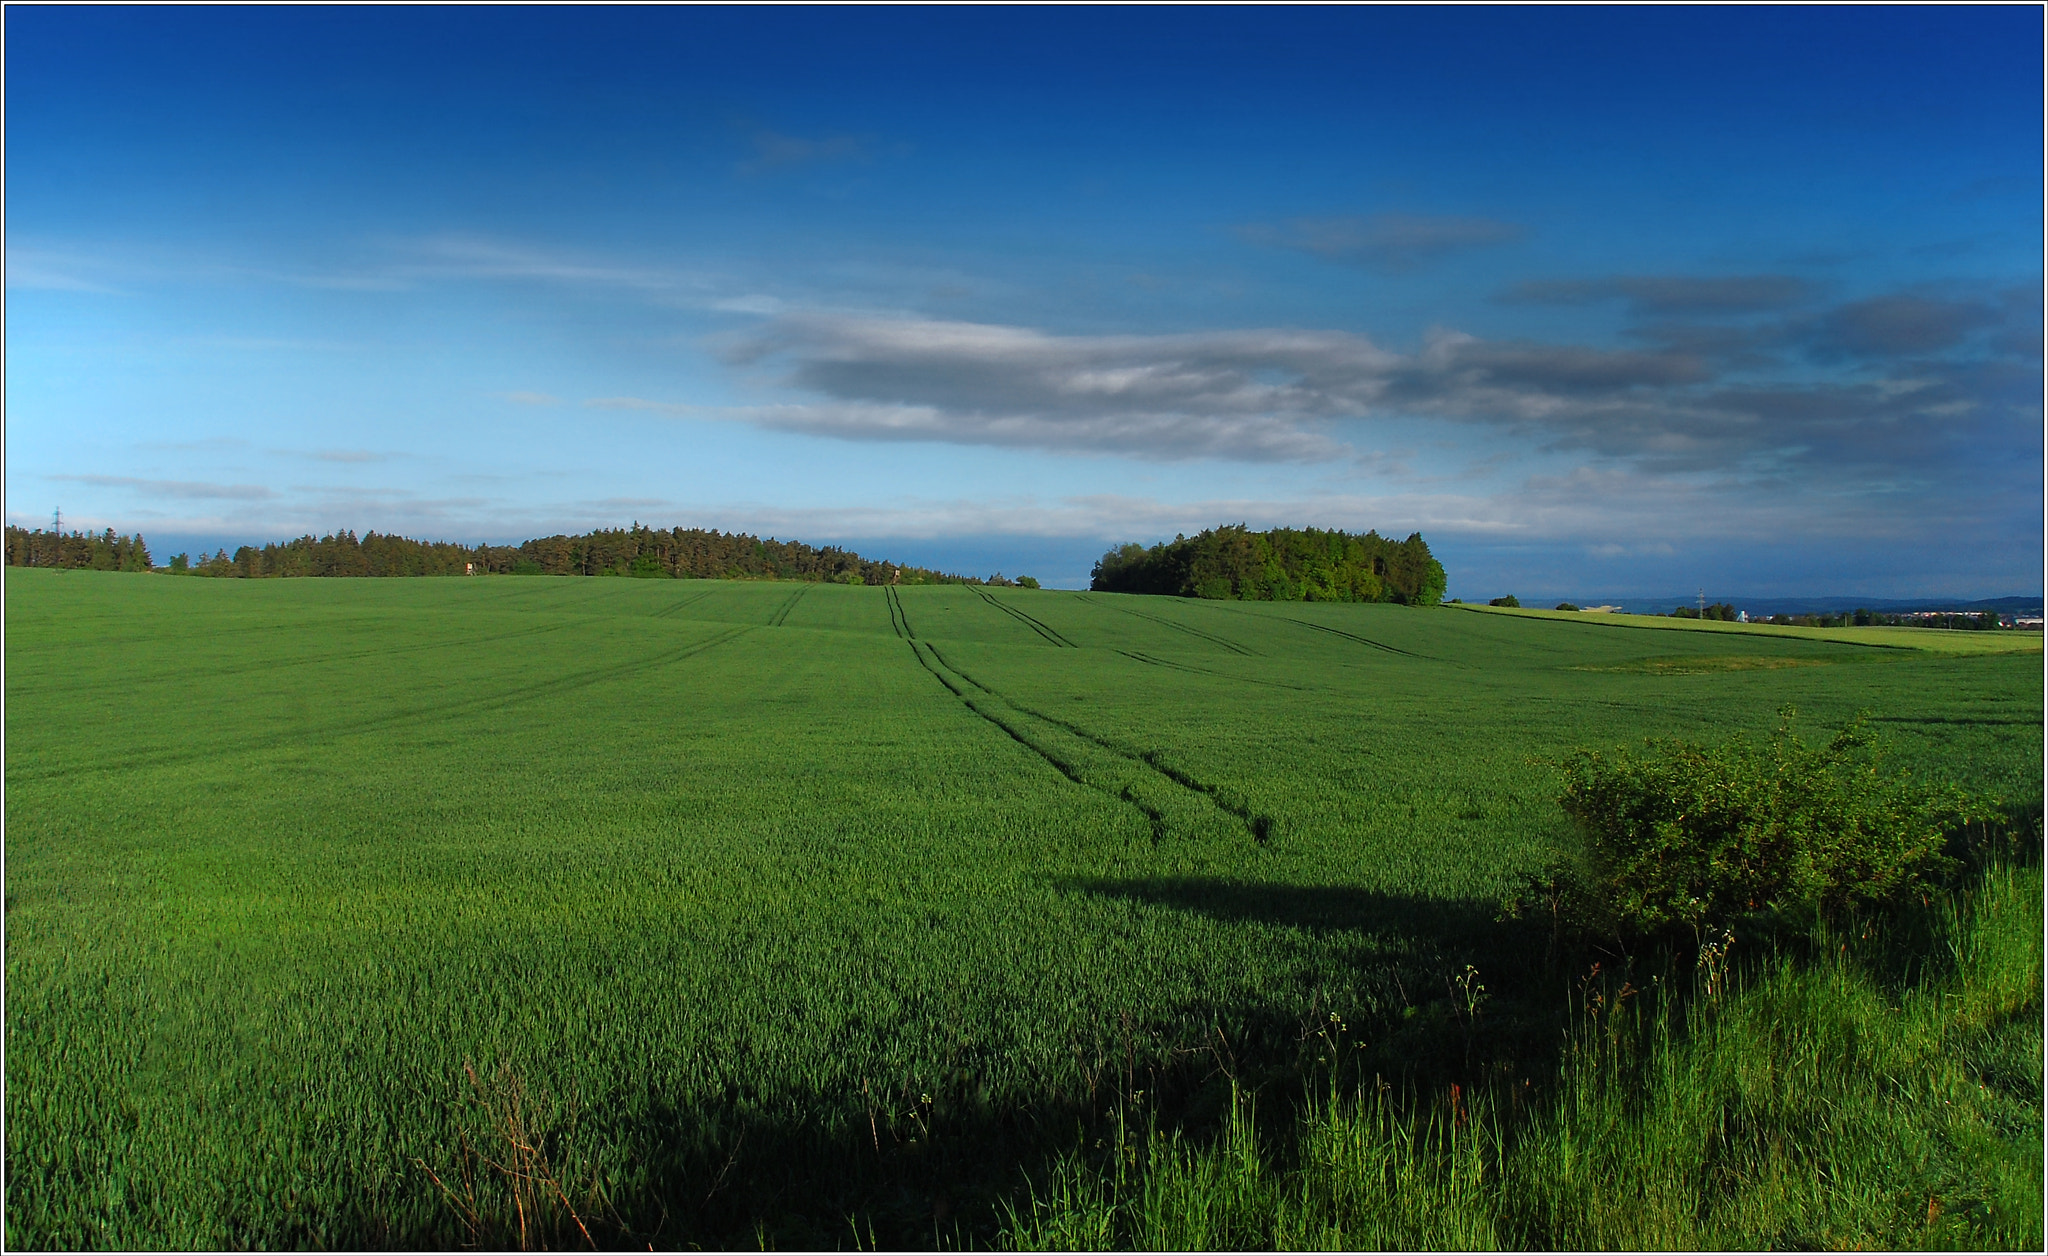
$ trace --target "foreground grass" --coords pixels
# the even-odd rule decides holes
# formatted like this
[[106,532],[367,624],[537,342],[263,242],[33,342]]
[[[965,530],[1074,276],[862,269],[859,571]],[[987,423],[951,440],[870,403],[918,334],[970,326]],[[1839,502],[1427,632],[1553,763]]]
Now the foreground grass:
[[1014,1214],[1004,1242],[1025,1249],[1263,1249],[2036,1249],[2042,1245],[2042,880],[2039,868],[1997,868],[1920,916],[1793,944],[1735,978],[1709,963],[1680,1000],[1657,990],[1616,1001],[1629,984],[1582,982],[1571,1045],[1548,1094],[1512,1081],[1422,1098],[1378,1081],[1314,1095],[1290,1128],[1262,1129],[1252,1101],[1236,1089],[1219,1136],[1202,1145],[1130,1122],[1103,1149],[1067,1158]]

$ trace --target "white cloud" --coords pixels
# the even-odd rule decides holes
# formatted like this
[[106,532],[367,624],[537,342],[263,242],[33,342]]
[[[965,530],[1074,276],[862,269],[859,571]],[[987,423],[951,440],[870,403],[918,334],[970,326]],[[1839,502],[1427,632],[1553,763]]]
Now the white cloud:
[[67,291],[106,294],[117,292],[117,288],[95,274],[104,268],[89,256],[27,247],[17,246],[8,248],[5,257],[5,286],[11,290]]
[[681,403],[661,402],[629,396],[616,396],[590,399],[581,403],[585,408],[640,411],[676,416],[696,416],[717,413],[709,408]]
[[1252,329],[1169,335],[1055,335],[1029,328],[868,312],[812,311],[782,315],[725,345],[729,362],[756,368],[805,398],[720,412],[759,426],[860,440],[919,440],[1125,455],[1152,460],[1325,461],[1352,457],[1337,425],[1349,421],[1430,420],[1502,430],[1535,447],[1671,473],[1713,472],[1776,476],[1795,463],[1814,475],[1923,474],[1960,450],[1969,425],[2038,425],[2038,367],[1991,360],[1897,362],[1902,379],[1871,372],[1771,379],[1740,374],[1707,355],[1673,349],[1608,349],[1524,340],[1485,340],[1451,329],[1432,329],[1414,353],[1391,352],[1363,335],[1339,331]]
[[784,302],[777,298],[761,294],[747,294],[737,297],[714,300],[708,303],[708,308],[719,311],[757,315],[773,315],[783,312]]
[[52,480],[77,483],[93,487],[127,489],[147,496],[160,498],[238,500],[252,501],[274,499],[278,494],[262,486],[242,484],[222,484],[198,481],[174,480],[102,475],[64,475],[47,476]]

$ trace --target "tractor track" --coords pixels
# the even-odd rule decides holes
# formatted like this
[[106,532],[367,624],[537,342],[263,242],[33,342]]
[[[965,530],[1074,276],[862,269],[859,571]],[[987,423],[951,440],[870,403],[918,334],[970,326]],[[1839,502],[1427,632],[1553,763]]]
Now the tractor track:
[[910,628],[895,587],[885,587],[885,598],[890,614],[892,628],[900,639],[909,640],[916,636]]
[[766,622],[769,627],[782,627],[796,606],[810,590],[810,584],[803,584],[782,603]]
[[[965,684],[956,683],[950,669],[927,641],[909,640],[910,648],[920,664],[970,711],[1040,758],[1072,782],[1133,806],[1145,816],[1151,828],[1153,843],[1158,844],[1168,835],[1166,816],[1157,808],[1136,797],[1127,789],[1116,793],[1088,778],[1081,768],[1025,732],[1020,721],[1006,720],[989,699],[1003,700],[962,675],[958,678]],[[969,689],[983,690],[980,698]]]
[[974,591],[988,604],[1016,619],[1053,645],[1059,648],[1079,648],[1075,644],[1035,618],[1024,612],[1007,604],[982,588],[976,587]]
[[[1022,734],[1019,730],[984,708],[996,702],[1029,718],[1061,730],[1129,764],[1141,767],[1163,780],[1199,796],[1239,822],[1257,843],[1264,844],[1272,832],[1272,818],[1253,813],[1250,808],[1222,795],[1218,789],[1164,762],[1160,752],[1132,749],[1064,719],[1028,707],[980,681],[949,660],[931,642],[921,642],[920,660],[945,686],[980,716],[995,723],[1011,736],[1045,758],[1070,779],[1140,808],[1153,821],[1156,838],[1165,834],[1164,815],[1127,791],[1113,792],[1099,784],[1083,779],[1073,766]],[[979,691],[990,703],[979,702],[967,689]]]
[[653,614],[652,618],[672,618],[686,608],[711,596],[713,590],[704,590],[686,596],[668,607]]
[[[1409,651],[1348,631],[1294,618],[1285,614],[1272,617],[1297,626],[1333,635],[1386,652],[1405,657],[1434,662],[1448,662],[1442,659]],[[1235,611],[1232,607],[1225,606],[1222,608]],[[1246,612],[1236,611],[1241,614]]]
[[340,721],[288,737],[273,733],[189,750],[155,754],[148,753],[30,773],[10,773],[10,780],[33,781],[85,774],[103,774],[166,766],[274,748],[300,748],[326,744],[345,737],[384,731],[413,724],[492,711],[584,689],[633,674],[652,671],[707,652],[755,629],[754,625],[740,625],[715,634],[708,639],[643,658],[588,669],[490,694],[359,719]]
[[1110,609],[1160,625],[1195,637],[1244,657],[1258,657],[1257,652],[1224,638],[1193,627],[1144,612],[1113,604],[1101,603],[1084,595],[1084,599],[1091,604],[1105,605]]
[[1240,676],[1231,673],[1174,662],[1135,651],[1117,650],[1116,653],[1141,663],[1197,675],[1223,679],[1244,684],[1286,689],[1297,692],[1320,692],[1313,687]]

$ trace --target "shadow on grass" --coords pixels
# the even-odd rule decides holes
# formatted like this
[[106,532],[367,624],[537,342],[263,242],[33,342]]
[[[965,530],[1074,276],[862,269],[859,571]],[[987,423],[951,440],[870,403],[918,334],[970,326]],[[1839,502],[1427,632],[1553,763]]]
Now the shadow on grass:
[[[1274,1156],[1288,1159],[1292,1110],[1335,1072],[1346,1087],[1381,1079],[1419,1097],[1496,1084],[1512,1092],[1556,1078],[1568,1020],[1592,993],[1584,954],[1548,955],[1548,925],[1497,921],[1488,903],[1392,895],[1348,887],[1283,885],[1186,877],[1071,881],[1065,889],[1231,924],[1302,930],[1319,946],[1355,937],[1361,970],[1309,973],[1306,981],[1246,1001],[1185,1004],[1140,1017],[1112,1014],[1075,1048],[1075,1066],[1022,1090],[996,1094],[975,1067],[935,1060],[916,1077],[875,1078],[850,1090],[754,1086],[741,1069],[725,1089],[683,1104],[659,1093],[595,1096],[571,1128],[519,1128],[512,1105],[521,1092],[489,1075],[461,1120],[463,1141],[416,1150],[423,1160],[388,1190],[336,1216],[238,1215],[217,1219],[242,1245],[409,1248],[628,1247],[932,1248],[995,1245],[1006,1220],[1004,1208],[1044,1185],[1060,1160],[1118,1144],[1123,1127],[1178,1129],[1200,1143],[1225,1125],[1232,1086],[1256,1092]],[[10,1189],[10,1241],[35,1247],[38,1234],[20,1177]],[[2012,817],[2038,844],[2038,802]],[[1330,1031],[1332,1013],[1347,1023],[1340,1039]]]
[[[1547,923],[1497,921],[1491,904],[1387,894],[1342,886],[1302,886],[1185,877],[1072,880],[1063,889],[1235,924],[1304,931],[1320,945],[1355,937],[1360,967],[1330,984],[1280,988],[1249,1002],[1188,1004],[1141,1018],[1115,1015],[1075,1049],[1075,1068],[1027,1093],[992,1095],[975,1069],[935,1066],[921,1079],[875,1079],[851,1093],[751,1088],[742,1081],[687,1107],[645,1095],[604,1109],[571,1141],[601,1151],[605,1170],[578,1174],[572,1154],[553,1162],[567,1195],[582,1209],[574,1225],[560,1207],[532,1220],[526,1245],[616,1247],[938,1248],[995,1246],[1010,1206],[1045,1184],[1061,1159],[1123,1145],[1124,1127],[1180,1131],[1201,1143],[1225,1126],[1232,1087],[1256,1092],[1275,1155],[1286,1160],[1295,1107],[1333,1080],[1345,1087],[1384,1081],[1426,1103],[1457,1085],[1537,1098],[1558,1075],[1569,1022],[1599,998],[1604,1006],[1669,955],[1591,971],[1585,950],[1553,951]],[[367,1242],[386,1247],[521,1246],[513,1186],[487,1184],[483,1227],[470,1224],[422,1179],[400,1209],[324,1231],[325,1246]],[[1888,926],[1916,973],[1925,977],[1924,921],[1911,914]],[[2007,817],[2039,849],[2039,803],[2028,803]],[[1819,945],[1788,939],[1782,952],[1756,940],[1755,960]],[[1691,972],[1689,962],[1662,975],[1664,989]],[[472,1135],[487,1150],[487,1120]],[[603,1177],[601,1194],[577,1185]]]
[[1441,900],[1389,894],[1346,886],[1304,886],[1210,878],[1172,878],[1068,880],[1059,884],[1062,889],[1172,908],[1231,923],[1250,922],[1320,931],[1355,931],[1368,934],[1407,936],[1447,946],[1482,944],[1499,932],[1496,907],[1474,900]]
[[[1123,1140],[1123,1127],[1182,1131],[1199,1144],[1225,1127],[1233,1088],[1256,1092],[1277,1163],[1292,1157],[1293,1112],[1317,1090],[1388,1083],[1424,1111],[1457,1085],[1528,1103],[1547,1102],[1575,1019],[1614,1016],[1633,987],[1638,1017],[1654,998],[1686,1000],[1695,985],[1691,950],[1643,947],[1632,958],[1558,944],[1547,922],[1498,920],[1490,902],[1415,897],[1340,886],[1304,886],[1197,877],[1068,880],[1062,889],[1232,924],[1302,931],[1316,947],[1355,938],[1358,964],[1344,986],[1279,988],[1247,1004],[1195,1004],[1102,1026],[1073,1074],[1026,1096],[991,1101],[968,1076],[928,1092],[904,1085],[859,1096],[758,1097],[711,1112],[654,1114],[618,1137],[644,1151],[649,1173],[620,1200],[618,1244],[927,1247],[992,1246],[1001,1238],[1005,1206],[1044,1186],[1061,1157],[1099,1158]],[[1870,976],[1899,988],[1930,979],[1945,953],[1937,943],[1943,908],[1936,903],[1812,933],[1746,933],[1743,963],[1759,974],[1782,960],[1823,960],[1859,937]],[[2038,861],[2041,847],[2040,801],[2007,806],[1979,837],[1978,859]]]
[[[1362,970],[1322,974],[1248,1002],[1194,1004],[1108,1019],[1089,1042],[1076,1042],[1074,1069],[1026,1095],[991,1095],[972,1069],[935,1068],[922,1080],[878,1079],[851,1094],[752,1091],[742,1083],[687,1108],[648,1098],[600,1113],[549,1163],[577,1217],[530,1184],[528,1245],[586,1246],[585,1231],[603,1247],[987,1247],[998,1242],[1009,1204],[1046,1182],[1059,1159],[1113,1139],[1128,1120],[1205,1139],[1225,1124],[1233,1085],[1258,1092],[1277,1129],[1329,1062],[1331,1013],[1345,1020],[1346,1077],[1379,1075],[1425,1090],[1466,1076],[1476,1060],[1537,1072],[1555,1067],[1559,1039],[1555,985],[1547,985],[1524,1016],[1514,996],[1543,961],[1542,931],[1495,921],[1489,906],[1348,889],[1170,878],[1072,882],[1068,890],[1194,913],[1217,920],[1356,936]],[[423,1176],[420,1184],[440,1210],[409,1208],[410,1223],[364,1225],[364,1237],[392,1247],[521,1246],[517,1184],[482,1163],[495,1136],[499,1164],[515,1160],[509,1138],[494,1134],[487,1103],[472,1112],[473,1164],[488,1206],[446,1201]],[[608,1171],[578,1173],[571,1145],[603,1148]],[[1470,965],[1500,994],[1456,983]],[[449,1182],[458,1148],[433,1167]],[[578,1184],[608,1177],[601,1194]]]

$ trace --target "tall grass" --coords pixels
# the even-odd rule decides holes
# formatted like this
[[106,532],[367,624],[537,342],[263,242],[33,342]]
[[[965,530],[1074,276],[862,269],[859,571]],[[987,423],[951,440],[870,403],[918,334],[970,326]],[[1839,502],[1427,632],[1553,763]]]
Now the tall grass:
[[1068,1156],[1012,1210],[1004,1244],[1021,1248],[1501,1249],[2040,1248],[2042,1241],[2042,881],[2040,869],[2000,866],[1913,916],[1784,942],[1728,979],[1711,970],[1616,1003],[1626,984],[1588,982],[1575,990],[1574,1022],[1558,1074],[1544,1090],[1508,1083],[1419,1095],[1375,1081],[1319,1090],[1278,1138],[1260,1127],[1253,1098],[1236,1092],[1220,1133],[1206,1145],[1129,1122],[1143,1134]]

